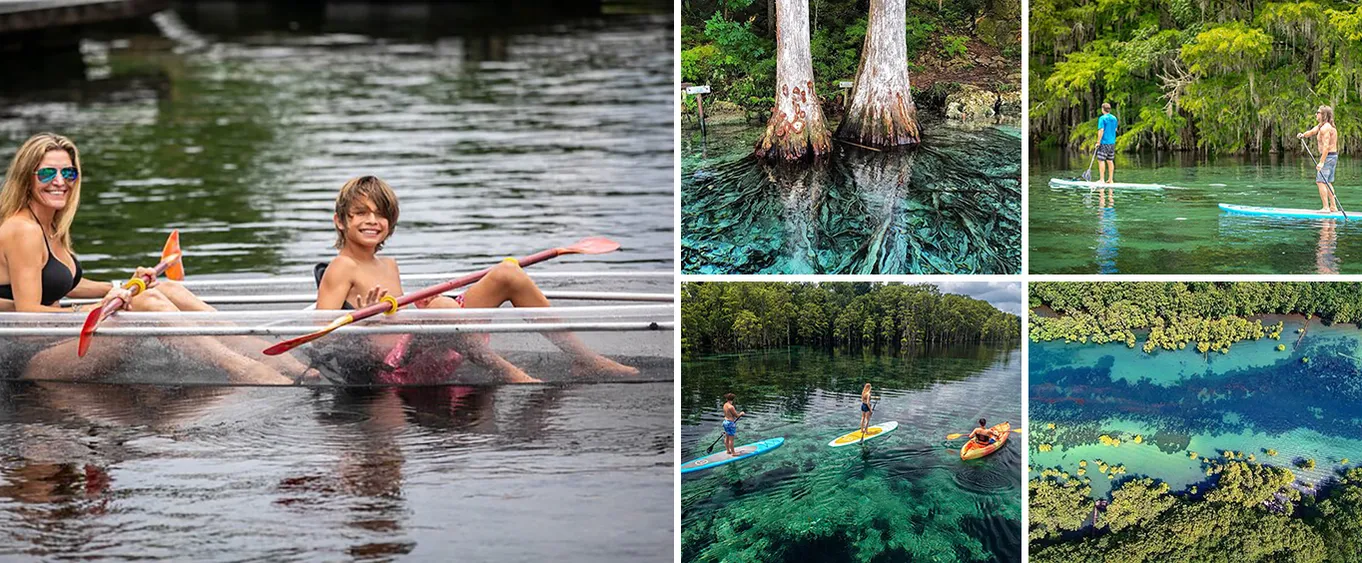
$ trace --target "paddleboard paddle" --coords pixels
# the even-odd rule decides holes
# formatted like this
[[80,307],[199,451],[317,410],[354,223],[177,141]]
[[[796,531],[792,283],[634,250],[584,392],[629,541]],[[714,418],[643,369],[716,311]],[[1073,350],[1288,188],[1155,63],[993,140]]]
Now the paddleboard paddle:
[[[133,276],[122,287],[130,290],[133,297],[145,291],[153,281],[163,273],[169,278],[178,281],[184,280],[184,271],[181,258],[182,254],[179,242],[178,230],[173,230],[163,247],[160,263],[155,266],[153,275]],[[78,340],[78,356],[83,357],[87,352],[92,342],[92,338],[98,324],[122,308],[125,303],[123,298],[117,297],[90,312],[81,329]]]
[[[1326,185],[1329,189],[1332,200],[1344,217],[1345,221],[1347,221],[1348,217],[1339,200],[1337,197],[1331,182],[1326,182]],[[1302,145],[1310,156],[1312,161],[1316,160],[1313,154],[1304,139],[1300,138]]]
[[1095,162],[1095,158],[1097,150],[1096,146],[1091,157],[1089,166],[1085,172],[1081,175],[1081,179],[1086,182],[1091,182],[1091,168]]
[[[266,348],[263,353],[270,356],[278,355],[297,347],[320,338],[346,325],[380,314],[395,314],[399,308],[409,304],[442,294],[448,291],[475,283],[491,272],[492,267],[458,278],[443,282],[400,297],[386,296],[381,301],[339,317],[323,329],[315,332],[283,341]],[[612,252],[620,247],[619,243],[603,237],[590,237],[578,241],[570,246],[550,249],[519,259],[518,264],[523,267],[527,266],[568,254],[600,254]],[[512,257],[505,260],[517,260]]]
[[[721,432],[721,435],[707,448],[706,453],[708,454],[712,453],[718,442],[724,437],[725,433]],[[741,419],[746,413],[741,413],[734,422]]]

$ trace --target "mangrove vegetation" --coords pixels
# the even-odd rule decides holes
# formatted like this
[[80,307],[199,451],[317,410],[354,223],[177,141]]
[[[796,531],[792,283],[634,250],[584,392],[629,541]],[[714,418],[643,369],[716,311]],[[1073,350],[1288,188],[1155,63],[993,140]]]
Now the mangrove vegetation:
[[1020,339],[1020,317],[1000,311],[987,302],[960,295],[942,293],[935,285],[859,282],[811,283],[764,282],[682,283],[682,353],[705,353],[802,345],[856,349],[868,348],[893,352],[924,344],[1015,342]]

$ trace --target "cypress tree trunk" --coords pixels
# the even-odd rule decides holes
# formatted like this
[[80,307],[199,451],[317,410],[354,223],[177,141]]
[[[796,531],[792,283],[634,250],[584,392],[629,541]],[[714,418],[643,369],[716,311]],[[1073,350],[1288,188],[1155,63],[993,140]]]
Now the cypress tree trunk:
[[906,4],[904,0],[870,0],[869,22],[848,112],[836,132],[836,137],[869,146],[886,147],[918,144],[920,137],[914,102],[911,95],[906,52]]
[[776,102],[764,134],[757,143],[755,152],[758,157],[769,159],[798,160],[807,156],[818,156],[831,150],[831,137],[827,129],[814,87],[810,41],[808,0],[776,0],[777,69]]

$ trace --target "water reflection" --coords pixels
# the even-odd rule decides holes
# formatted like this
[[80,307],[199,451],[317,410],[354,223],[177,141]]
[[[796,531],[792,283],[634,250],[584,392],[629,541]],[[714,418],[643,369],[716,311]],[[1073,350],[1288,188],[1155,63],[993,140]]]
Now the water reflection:
[[1020,204],[1018,140],[994,128],[967,130],[941,126],[915,149],[878,152],[839,145],[831,156],[809,163],[768,163],[750,156],[699,168],[683,175],[682,259],[685,271],[693,273],[818,273],[841,274],[916,273],[1012,273],[1019,269]]

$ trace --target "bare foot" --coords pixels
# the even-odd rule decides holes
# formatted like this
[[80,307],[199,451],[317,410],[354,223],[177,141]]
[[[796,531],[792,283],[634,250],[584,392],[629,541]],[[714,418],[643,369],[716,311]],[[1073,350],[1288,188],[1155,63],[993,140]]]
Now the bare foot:
[[322,383],[321,371],[315,368],[307,367],[302,373],[293,383],[297,385],[314,385]]
[[1332,211],[1328,207],[1324,207],[1317,211],[1320,213],[1328,213]]
[[532,377],[516,366],[506,363],[502,368],[502,373],[506,382],[511,383],[542,383],[542,380]]
[[603,356],[596,356],[592,358],[580,358],[573,362],[572,372],[574,376],[600,375],[615,376],[635,376],[639,374],[639,369],[618,363]]

